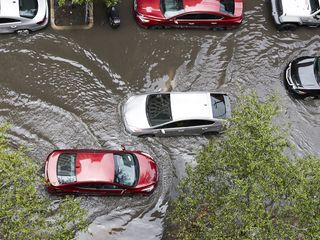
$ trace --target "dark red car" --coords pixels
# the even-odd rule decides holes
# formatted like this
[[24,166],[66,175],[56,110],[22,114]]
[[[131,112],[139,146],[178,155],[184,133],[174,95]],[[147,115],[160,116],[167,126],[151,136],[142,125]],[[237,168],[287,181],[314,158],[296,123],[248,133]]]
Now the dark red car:
[[242,21],[243,4],[242,0],[134,0],[134,10],[135,18],[138,24],[143,27],[152,29],[168,27],[192,27],[219,28],[231,28],[240,24]]
[[139,151],[130,151],[124,150],[120,151],[106,150],[56,150],[49,154],[45,164],[45,176],[47,188],[50,192],[61,193],[79,193],[90,194],[113,195],[134,194],[138,193],[147,194],[153,192],[158,182],[158,169],[154,160],[146,153]]

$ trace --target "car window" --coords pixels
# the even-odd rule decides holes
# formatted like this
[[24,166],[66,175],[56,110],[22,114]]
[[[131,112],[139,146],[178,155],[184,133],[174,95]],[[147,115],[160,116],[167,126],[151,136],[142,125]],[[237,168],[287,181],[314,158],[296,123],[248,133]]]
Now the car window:
[[175,19],[180,20],[213,20],[222,19],[222,17],[218,15],[210,14],[185,14],[187,15],[180,16]]
[[199,14],[199,19],[204,20],[217,20],[222,19],[222,16],[217,15],[213,14]]
[[8,18],[0,18],[0,24],[9,23],[19,22],[19,20]]
[[160,0],[161,11],[162,9],[163,13],[173,11],[178,11],[182,9],[183,9],[183,1],[181,0]]
[[193,20],[198,19],[198,15],[200,14],[187,14],[180,16],[175,19],[179,20]]
[[64,184],[71,183],[76,181],[76,154],[75,154],[64,153],[59,155],[57,163],[57,175],[58,181],[60,184]]
[[320,86],[320,58],[318,57],[319,58],[315,58],[314,69],[317,81]]
[[115,185],[111,184],[94,183],[89,184],[85,183],[83,184],[79,184],[75,187],[83,189],[102,190],[115,189],[120,189],[121,189],[121,188]]
[[224,13],[232,15],[234,14],[235,6],[234,0],[220,0],[220,11]]
[[29,18],[31,19],[35,17],[37,13],[38,9],[38,0],[19,0],[19,13],[21,17]]
[[170,94],[166,94],[160,93],[162,94],[152,94],[147,97],[146,104],[146,112],[148,120],[150,126],[154,126],[162,124],[171,121],[172,119],[171,109]]
[[319,1],[317,0],[310,0],[311,12],[312,13],[317,12],[315,11],[319,10]]
[[221,94],[210,94],[211,100],[211,104],[212,108],[213,118],[225,118],[226,116],[226,108],[224,100],[224,96]]
[[138,169],[139,169],[137,160],[136,159],[133,154],[114,154],[115,172],[115,178],[114,178],[116,183],[127,186],[131,186],[135,185],[139,175],[139,173]]
[[178,121],[167,124],[164,125],[156,128],[156,129],[171,128],[191,127],[207,125],[213,124],[214,122],[215,121],[205,120],[186,120],[182,121]]

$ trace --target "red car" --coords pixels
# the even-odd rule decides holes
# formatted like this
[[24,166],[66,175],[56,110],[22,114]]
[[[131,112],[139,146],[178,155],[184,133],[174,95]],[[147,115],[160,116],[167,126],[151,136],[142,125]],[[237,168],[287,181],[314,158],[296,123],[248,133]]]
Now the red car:
[[158,169],[154,160],[146,153],[139,151],[130,151],[124,150],[120,151],[98,150],[56,150],[49,154],[45,164],[45,176],[47,188],[50,192],[61,193],[76,193],[110,195],[134,194],[138,193],[147,194],[153,192],[158,182]]
[[217,28],[231,28],[240,24],[242,21],[243,4],[242,0],[134,0],[134,12],[137,23],[142,27],[154,29],[168,27],[194,27]]

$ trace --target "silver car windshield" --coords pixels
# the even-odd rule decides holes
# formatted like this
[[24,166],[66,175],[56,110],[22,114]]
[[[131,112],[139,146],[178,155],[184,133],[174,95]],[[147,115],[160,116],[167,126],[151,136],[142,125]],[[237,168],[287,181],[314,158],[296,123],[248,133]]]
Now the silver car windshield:
[[172,120],[171,105],[170,98],[170,94],[162,93],[160,94],[152,94],[147,97],[146,104],[146,112],[148,120],[150,126],[154,126],[162,124],[168,122]]
[[29,18],[31,19],[35,17],[37,13],[38,9],[38,0],[19,0],[19,13],[21,17]]
[[316,78],[318,84],[320,85],[320,61],[319,57],[317,58],[315,58],[314,65],[314,71]]
[[319,1],[317,0],[310,0],[311,12],[312,13],[317,12],[315,11],[319,10]]
[[122,185],[129,186],[134,186],[138,178],[139,173],[138,168],[137,162],[135,158],[132,154],[114,154],[115,172],[115,182]]
[[224,96],[219,94],[211,94],[211,103],[213,115],[213,118],[225,118],[226,116],[226,108],[224,100]]

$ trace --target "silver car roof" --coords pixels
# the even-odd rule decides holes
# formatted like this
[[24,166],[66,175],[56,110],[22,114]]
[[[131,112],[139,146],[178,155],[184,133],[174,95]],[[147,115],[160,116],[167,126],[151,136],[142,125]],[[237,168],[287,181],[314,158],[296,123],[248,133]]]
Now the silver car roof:
[[9,17],[7,16],[15,17],[19,17],[19,0],[0,0],[0,17],[4,16]]
[[200,119],[212,119],[213,117],[212,109],[211,104],[210,93],[206,92],[194,92],[182,93],[172,92],[170,98],[171,104],[172,120],[191,119],[199,118]]

